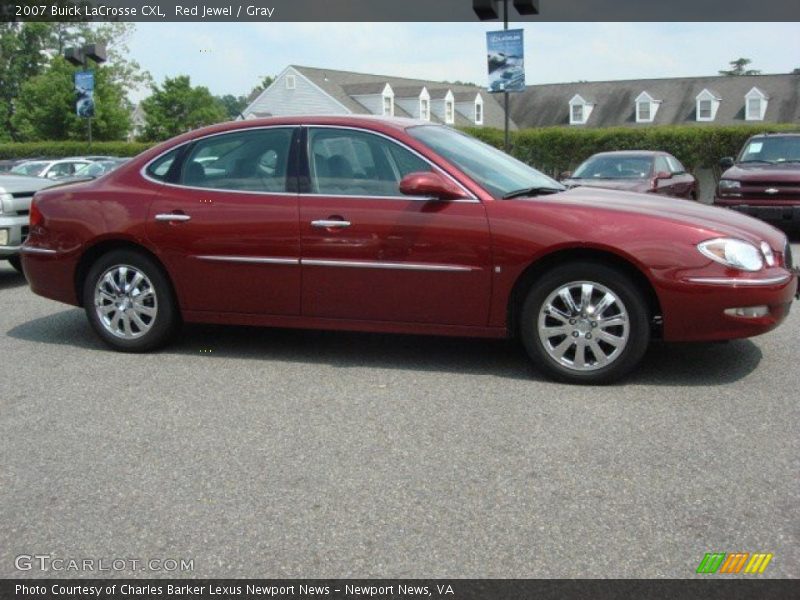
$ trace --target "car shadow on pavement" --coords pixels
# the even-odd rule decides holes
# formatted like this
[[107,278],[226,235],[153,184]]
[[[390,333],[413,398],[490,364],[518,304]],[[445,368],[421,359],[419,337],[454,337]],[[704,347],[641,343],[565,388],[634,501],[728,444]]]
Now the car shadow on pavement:
[[[344,368],[367,367],[476,374],[541,382],[548,380],[533,367],[520,343],[515,341],[441,337],[206,325],[186,325],[177,340],[161,352],[165,354],[196,356],[198,360],[231,359],[268,359],[310,364],[319,363]],[[623,384],[685,386],[726,385],[745,377],[757,367],[762,357],[759,347],[748,339],[728,343],[680,344],[653,343],[648,351],[642,364]],[[71,309],[20,324],[6,333],[16,339],[111,352],[93,333],[81,309]]]
[[0,290],[19,287],[27,285],[27,282],[24,276],[11,268],[6,269],[4,268],[0,268]]

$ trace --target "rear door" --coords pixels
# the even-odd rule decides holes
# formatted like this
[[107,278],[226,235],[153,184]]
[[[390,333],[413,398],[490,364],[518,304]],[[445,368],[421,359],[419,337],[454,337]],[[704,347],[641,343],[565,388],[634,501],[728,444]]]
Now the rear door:
[[312,127],[307,130],[307,177],[302,178],[308,186],[300,195],[300,223],[303,269],[302,311],[304,316],[339,319],[474,326],[486,326],[491,292],[490,235],[484,206],[477,200],[442,201],[404,196],[398,190],[400,179],[408,173],[435,169],[426,160],[393,139],[373,132],[340,127]]
[[300,311],[300,281],[298,211],[295,178],[290,165],[296,127],[272,127],[230,132],[201,139],[181,150],[182,154],[166,155],[148,166],[147,177],[165,184],[151,205],[147,226],[148,236],[158,248],[180,292],[185,310],[274,315],[298,315]]

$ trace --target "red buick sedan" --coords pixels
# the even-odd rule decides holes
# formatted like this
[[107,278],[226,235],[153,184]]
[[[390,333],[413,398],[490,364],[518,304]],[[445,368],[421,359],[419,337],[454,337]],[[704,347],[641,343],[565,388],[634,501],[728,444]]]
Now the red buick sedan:
[[519,334],[535,363],[550,376],[570,382],[599,383],[620,378],[640,361],[652,337],[673,341],[728,339],[758,335],[774,328],[786,317],[798,285],[785,235],[750,217],[682,200],[666,203],[656,197],[586,187],[569,190],[528,166],[456,130],[419,121],[362,117],[305,117],[227,123],[188,133],[154,148],[100,179],[37,192],[30,214],[30,235],[22,249],[24,270],[34,293],[84,308],[94,330],[109,346],[121,351],[147,351],[167,343],[182,321],[503,338]]

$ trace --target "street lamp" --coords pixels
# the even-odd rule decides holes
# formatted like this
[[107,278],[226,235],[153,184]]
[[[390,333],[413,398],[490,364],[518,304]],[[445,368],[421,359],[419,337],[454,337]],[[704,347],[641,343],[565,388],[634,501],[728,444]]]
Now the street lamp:
[[[501,0],[473,0],[473,10],[481,21],[492,20],[499,18],[498,5]],[[513,4],[515,8],[520,15],[526,15],[539,14],[538,0],[513,0]],[[509,138],[509,92],[504,89],[504,111],[505,117],[504,140],[504,148],[507,153],[510,149]],[[502,0],[503,8],[504,30],[508,30],[509,20],[509,0]]]
[[[76,91],[85,95],[93,102],[94,83],[94,79],[89,76],[87,65],[90,59],[99,65],[107,60],[105,44],[101,43],[94,43],[92,44],[86,44],[81,47],[73,47],[67,48],[64,52],[64,58],[70,63],[83,69],[84,79],[91,83],[88,88],[77,85],[78,77],[76,72]],[[90,149],[92,142],[92,124],[93,104],[90,112],[87,117],[88,125],[88,139]],[[80,117],[80,97],[77,102],[76,110]]]

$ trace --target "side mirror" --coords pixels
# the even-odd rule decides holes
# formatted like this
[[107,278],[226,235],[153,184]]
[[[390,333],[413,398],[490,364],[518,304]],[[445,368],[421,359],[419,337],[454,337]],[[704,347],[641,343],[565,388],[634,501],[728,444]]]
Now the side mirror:
[[400,181],[399,189],[402,194],[410,196],[417,196],[428,197],[439,200],[454,200],[468,197],[462,189],[447,179],[435,172],[415,172],[406,176]]
[[559,178],[560,181],[566,180],[571,178],[573,173],[573,172],[568,170],[560,173]]
[[656,174],[654,179],[657,181],[660,180],[666,180],[670,179],[674,176],[671,172],[661,171]]
[[733,158],[731,157],[725,157],[720,160],[719,164],[722,169],[726,170],[734,166],[735,162]]

